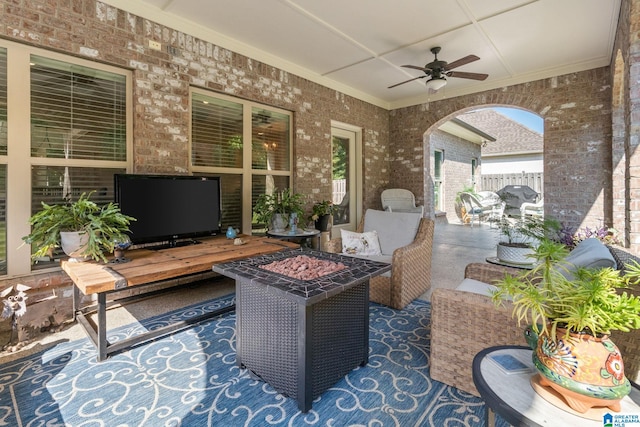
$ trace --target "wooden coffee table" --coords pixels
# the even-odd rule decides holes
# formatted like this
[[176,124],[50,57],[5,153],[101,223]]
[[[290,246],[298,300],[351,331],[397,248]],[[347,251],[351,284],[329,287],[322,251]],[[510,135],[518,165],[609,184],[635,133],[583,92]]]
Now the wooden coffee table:
[[[134,345],[177,331],[198,322],[234,309],[232,306],[191,319],[176,323],[112,343],[107,340],[106,316],[107,312],[107,296],[112,293],[135,287],[142,287],[180,278],[186,279],[201,277],[203,273],[210,273],[212,265],[298,247],[295,243],[260,237],[239,235],[246,243],[242,245],[233,245],[233,239],[227,239],[223,236],[204,239],[198,244],[157,250],[139,249],[126,252],[126,256],[131,262],[121,263],[79,262],[63,261],[61,266],[74,282],[73,307],[74,317],[81,325],[98,350],[98,360],[101,361],[113,353],[127,349]],[[85,307],[80,307],[81,295],[97,295],[97,304]],[[87,315],[93,312],[97,312],[97,324],[93,323]]]

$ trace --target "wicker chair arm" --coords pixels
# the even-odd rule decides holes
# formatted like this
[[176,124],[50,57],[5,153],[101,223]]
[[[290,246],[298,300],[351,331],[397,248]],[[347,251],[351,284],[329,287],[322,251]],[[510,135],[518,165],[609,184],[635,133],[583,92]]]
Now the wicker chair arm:
[[491,346],[504,345],[527,345],[524,336],[524,324],[519,328],[517,320],[512,317],[512,303],[506,302],[497,308],[488,296],[468,292],[441,288],[433,289],[431,300],[431,362],[430,373],[432,378],[478,396],[472,377],[472,358],[480,351]]
[[507,273],[513,276],[520,274],[524,270],[492,264],[484,263],[469,263],[465,269],[465,278],[475,279],[482,282],[491,284],[504,278]]
[[431,287],[431,266],[434,226],[434,222],[430,219],[422,218],[419,228],[414,241],[408,245],[395,250],[392,256],[391,287],[391,305],[394,307],[403,307],[411,301],[419,297]]

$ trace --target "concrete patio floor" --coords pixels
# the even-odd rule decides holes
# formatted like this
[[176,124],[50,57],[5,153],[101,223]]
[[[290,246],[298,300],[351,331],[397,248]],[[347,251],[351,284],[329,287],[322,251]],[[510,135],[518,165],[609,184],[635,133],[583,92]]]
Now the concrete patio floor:
[[[420,297],[429,301],[433,288],[455,288],[463,278],[465,266],[472,262],[484,262],[487,256],[495,256],[495,249],[499,233],[485,224],[472,226],[446,223],[438,221],[435,226],[434,242],[433,247],[431,289]],[[128,324],[205,300],[225,295],[234,292],[234,283],[231,279],[223,278],[173,288],[166,293],[128,303],[122,306],[117,305],[107,311],[107,328],[109,329]],[[84,330],[77,324],[69,323],[57,332],[42,336],[15,352],[0,352],[0,363],[5,363],[52,346],[58,343],[86,337]]]
[[431,291],[435,288],[455,288],[464,279],[464,270],[467,264],[474,262],[485,262],[487,257],[495,256],[499,235],[497,228],[492,228],[487,224],[474,224],[474,226],[440,222],[436,222],[435,228],[432,263],[431,289],[423,295],[421,299],[430,300]]

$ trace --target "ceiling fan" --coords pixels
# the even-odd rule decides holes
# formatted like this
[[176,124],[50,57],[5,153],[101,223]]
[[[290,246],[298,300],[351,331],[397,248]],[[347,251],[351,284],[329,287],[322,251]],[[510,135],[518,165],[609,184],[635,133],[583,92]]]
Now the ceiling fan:
[[477,55],[469,55],[450,63],[438,59],[437,55],[441,49],[440,47],[434,47],[429,50],[434,54],[434,61],[423,66],[407,65],[402,65],[402,67],[416,69],[424,72],[425,75],[416,77],[393,85],[387,88],[391,88],[419,79],[430,77],[426,82],[427,88],[435,91],[445,86],[447,82],[447,77],[455,77],[484,81],[488,76],[488,74],[475,73],[455,71],[450,70],[480,59]]

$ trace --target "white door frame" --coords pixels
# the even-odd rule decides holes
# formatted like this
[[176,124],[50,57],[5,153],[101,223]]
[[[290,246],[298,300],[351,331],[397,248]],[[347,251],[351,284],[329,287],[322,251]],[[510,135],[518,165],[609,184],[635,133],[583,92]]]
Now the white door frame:
[[335,225],[332,229],[332,237],[340,237],[340,229],[355,230],[363,214],[363,178],[363,166],[362,161],[363,157],[362,138],[362,128],[332,120],[331,123],[331,142],[333,145],[333,137],[336,136],[349,140],[349,169],[348,173],[349,203],[349,222],[345,224]]

